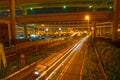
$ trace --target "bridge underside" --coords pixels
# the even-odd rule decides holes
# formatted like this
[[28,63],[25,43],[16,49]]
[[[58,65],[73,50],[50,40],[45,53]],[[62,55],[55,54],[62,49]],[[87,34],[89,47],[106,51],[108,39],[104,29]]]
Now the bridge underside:
[[[104,28],[109,25],[111,26],[109,26],[111,29],[112,39],[115,40],[117,39],[118,29],[119,28],[118,25],[120,22],[120,13],[119,9],[120,9],[119,3],[120,1],[118,0],[106,0],[108,1],[103,0],[99,1],[101,0],[92,1],[94,0],[72,0],[70,1],[66,0],[62,1],[58,0],[55,1],[51,0],[43,1],[45,0],[26,0],[28,1],[22,0],[2,0],[1,2],[0,0],[0,5],[4,5],[1,7],[0,6],[0,11],[4,9],[4,10],[8,8],[8,11],[10,16],[4,17],[0,17],[1,22],[0,23],[7,23],[9,27],[9,40],[14,39],[12,40],[16,39],[16,25],[17,25],[21,24],[25,26],[24,27],[25,35],[27,36],[27,31],[26,25],[31,23],[40,24],[55,25],[56,25],[55,27],[59,26],[57,25],[62,25],[65,27],[76,27],[74,26],[81,27],[86,27],[86,24],[91,27],[94,27],[94,31],[96,26],[98,26],[105,25],[101,27],[105,27]],[[65,11],[61,12],[53,13],[53,12],[41,14],[26,14],[31,7],[36,8],[44,8],[42,9],[49,8],[54,8],[58,7],[64,9],[62,8],[66,8],[66,5],[68,8],[73,7],[79,7],[81,10],[81,6],[82,7],[86,8],[82,11],[74,11],[74,10],[71,12],[68,11],[64,12]],[[15,13],[16,10],[20,10],[19,9],[24,11],[23,15],[19,16],[18,17]],[[89,20],[86,20],[85,17],[87,15],[89,16]],[[112,10],[108,10],[108,7],[114,8]],[[103,11],[99,11],[99,9],[103,9]],[[91,10],[88,9],[88,5],[89,6]],[[99,23],[103,23],[104,24],[99,24]],[[105,12],[104,10],[105,8]],[[107,8],[107,12],[106,10]],[[92,5],[89,5],[90,4]]]

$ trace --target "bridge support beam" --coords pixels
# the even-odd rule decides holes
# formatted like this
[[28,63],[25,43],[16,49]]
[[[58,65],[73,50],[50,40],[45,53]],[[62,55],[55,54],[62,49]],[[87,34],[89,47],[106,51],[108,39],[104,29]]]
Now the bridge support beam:
[[25,8],[24,7],[23,12],[24,10],[23,15],[27,15],[28,13],[27,14],[27,9]]
[[99,35],[101,38],[101,26],[99,26],[98,30],[99,28]]
[[8,31],[9,43],[10,47],[11,45],[11,38],[12,40],[11,34],[11,30],[10,23],[8,23]]
[[24,31],[25,39],[29,38],[28,37],[28,35],[27,24],[24,24]]
[[16,38],[16,25],[15,12],[15,0],[9,0],[9,4],[10,12],[10,19],[11,23],[10,24],[11,30],[12,40],[15,40]]
[[97,37],[96,36],[96,23],[94,21],[93,26],[93,38]]
[[118,19],[119,15],[119,0],[114,0],[114,11],[113,18],[113,22],[112,35],[112,40],[115,41],[118,39],[118,30],[117,32],[118,28],[118,21],[119,17]]

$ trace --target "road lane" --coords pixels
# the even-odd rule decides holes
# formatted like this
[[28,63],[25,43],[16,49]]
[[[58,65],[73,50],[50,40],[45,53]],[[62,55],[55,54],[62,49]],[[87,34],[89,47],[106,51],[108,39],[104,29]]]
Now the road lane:
[[[56,69],[45,79],[48,80],[80,80],[81,73],[79,72],[83,72],[81,70],[84,59],[85,55],[84,57],[86,49],[86,45],[82,46],[85,41],[90,37],[88,36],[87,36],[81,40],[78,44],[70,53],[71,57],[69,58],[67,56],[66,58],[59,66],[58,64],[58,68],[57,66]],[[68,60],[66,60],[67,58],[68,58]],[[81,49],[82,47],[82,51]]]
[[49,80],[80,80],[81,73],[80,75],[81,71],[81,70],[84,58],[85,53],[84,53],[86,49],[86,47],[83,48],[85,49],[81,48],[83,49],[81,52],[79,47],[76,51],[75,51],[73,56],[72,57],[67,63],[68,64],[63,65],[65,66],[61,68],[64,68],[61,70],[59,70],[59,73],[58,71],[56,75],[54,75],[54,77]]

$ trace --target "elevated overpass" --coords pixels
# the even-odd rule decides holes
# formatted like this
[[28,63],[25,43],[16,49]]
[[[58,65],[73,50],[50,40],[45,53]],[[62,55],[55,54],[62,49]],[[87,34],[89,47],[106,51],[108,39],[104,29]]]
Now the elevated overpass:
[[[2,11],[6,11],[7,8],[7,10],[10,15],[9,17],[0,17],[0,20],[3,20],[0,23],[5,23],[7,22],[10,28],[11,32],[9,30],[11,37],[9,38],[14,39],[16,38],[16,24],[25,24],[25,25],[29,23],[38,23],[53,24],[55,23],[57,25],[61,24],[66,25],[71,24],[73,25],[77,23],[82,25],[83,28],[84,26],[84,25],[88,23],[88,21],[84,19],[86,15],[89,15],[90,19],[89,20],[89,24],[95,27],[97,23],[105,22],[109,22],[113,23],[113,35],[116,35],[117,33],[118,25],[120,21],[120,14],[119,7],[120,0],[111,0],[107,1],[103,0],[98,0],[94,1],[90,0],[70,0],[72,1],[64,0],[65,1],[57,0],[53,1],[53,0],[19,0],[1,0],[0,3],[0,12]],[[37,14],[33,14],[27,15],[26,12],[28,10],[31,8],[41,8],[46,9],[44,8],[60,7],[64,7],[62,6],[67,7],[80,7],[78,8],[84,7],[84,11],[79,11],[77,12],[73,10],[73,12],[68,12],[60,13],[62,12],[56,13],[51,13]],[[19,16],[15,15],[15,11],[18,10],[22,10],[24,11],[24,15]],[[104,11],[104,10],[108,9],[108,7],[114,8],[114,10],[112,10]],[[91,10],[89,12],[88,6]],[[115,40],[116,37],[117,36],[113,36]],[[103,10],[103,11],[99,11],[99,9]],[[26,29],[25,27],[25,32],[27,32]]]
[[[60,22],[64,23],[67,22],[77,22],[81,23],[82,22],[86,22],[85,17],[87,15],[91,16],[90,17],[90,22],[94,22],[92,21],[97,22],[107,22],[105,21],[110,22],[112,22],[113,17],[113,13],[110,11],[105,11],[103,12],[73,12],[69,13],[71,12],[67,13],[68,12],[64,13],[57,13],[43,14],[35,14],[20,16],[16,16],[16,20],[17,24],[26,23],[39,23],[54,22],[58,23],[57,22],[59,23]],[[4,20],[9,21],[10,19],[10,17],[0,17],[1,20]],[[120,12],[119,13],[120,15]]]
[[[66,4],[68,6],[76,6],[74,7],[80,6],[85,7],[90,5],[88,4],[94,5],[95,8],[99,8],[102,7],[102,8],[111,6],[111,4],[112,6],[114,1],[112,0],[105,0],[107,1],[103,0],[69,0],[71,1],[67,0],[15,0],[16,8],[19,9],[26,9],[32,7],[36,8],[41,7],[60,7]],[[0,4],[1,6],[0,7],[2,10],[8,8],[9,6],[9,1],[11,0],[0,0]]]
[[[96,34],[101,34],[101,36],[103,32],[106,31],[108,31],[103,29],[104,28],[105,28],[107,23],[105,22],[110,22],[108,26],[107,24],[107,27],[109,27],[108,32],[109,30],[111,34],[112,33],[110,29],[112,28],[111,24],[113,23],[113,12],[109,11],[104,11],[102,12],[72,12],[66,13],[68,12],[64,13],[58,13],[42,14],[37,14],[25,15],[17,16],[15,17],[16,23],[16,24],[20,25],[18,24],[31,24],[29,23],[34,24],[32,23],[36,24],[34,23],[39,24],[44,24],[53,25],[51,26],[57,25],[54,27],[58,27],[60,25],[64,25],[64,27],[75,27],[73,28],[77,27],[75,28],[79,27],[84,28],[82,29],[86,28],[87,21],[85,20],[85,16],[88,15],[90,16],[89,25],[92,27],[96,26],[97,30],[96,28]],[[10,27],[11,20],[10,22],[10,17],[0,17],[1,23],[7,23]],[[119,18],[119,23],[120,21],[120,17]],[[119,14],[120,15],[120,11]],[[9,31],[10,32],[10,28]],[[10,33],[9,34],[10,37]],[[93,24],[94,23],[96,24]],[[100,28],[102,29],[99,29]]]
[[71,22],[74,21],[72,22],[79,21],[80,21],[80,23],[84,21],[85,21],[85,16],[88,15],[90,16],[90,21],[98,21],[96,22],[103,21],[112,21],[112,17],[111,19],[112,15],[112,13],[110,12],[93,12],[89,13],[83,12],[75,12],[71,13],[55,13],[51,14],[53,13],[49,14],[37,14],[31,15],[21,16],[17,16],[16,19],[17,23],[34,23],[39,22],[37,23],[44,22],[64,22],[62,23],[67,22]]

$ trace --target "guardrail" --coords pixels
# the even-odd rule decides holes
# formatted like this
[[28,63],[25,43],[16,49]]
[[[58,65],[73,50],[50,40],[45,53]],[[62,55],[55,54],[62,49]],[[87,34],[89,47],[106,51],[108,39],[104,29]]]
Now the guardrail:
[[[53,39],[39,40],[31,42],[27,42],[14,45],[16,46],[10,47],[5,47],[5,53],[7,57],[12,57],[13,56],[18,53],[20,54],[21,53],[25,52],[25,54],[27,50],[27,52],[31,51],[29,52],[34,51],[36,52],[40,50],[40,48],[36,48],[42,46],[41,48],[42,48],[47,45],[50,44],[54,43],[55,42],[62,41],[65,39],[63,38],[55,38],[57,39]],[[14,55],[13,55],[13,54],[14,54]]]

